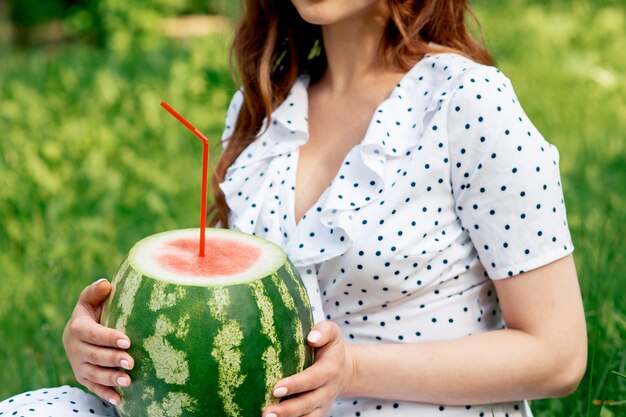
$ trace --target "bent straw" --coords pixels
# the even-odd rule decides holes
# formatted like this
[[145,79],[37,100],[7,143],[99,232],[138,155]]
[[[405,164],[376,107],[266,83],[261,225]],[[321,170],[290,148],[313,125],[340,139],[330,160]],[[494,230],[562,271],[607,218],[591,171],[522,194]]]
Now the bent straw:
[[202,183],[200,217],[200,229],[199,252],[200,257],[205,257],[205,239],[206,217],[207,186],[208,168],[209,139],[199,131],[185,119],[168,104],[163,100],[160,105],[199,138],[203,143],[202,181]]

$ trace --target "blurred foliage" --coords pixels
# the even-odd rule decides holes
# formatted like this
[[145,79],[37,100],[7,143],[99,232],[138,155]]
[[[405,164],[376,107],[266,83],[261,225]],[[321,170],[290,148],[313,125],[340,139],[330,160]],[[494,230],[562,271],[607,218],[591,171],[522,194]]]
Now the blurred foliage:
[[[194,152],[200,149],[158,105],[164,98],[214,137],[218,137],[223,121],[223,110],[233,88],[227,69],[227,46],[223,39],[216,37],[182,48],[172,43],[154,53],[144,53],[130,60],[80,47],[64,50],[51,58],[42,53],[12,57],[0,74],[0,131],[4,132],[0,146],[0,197],[4,227],[0,228],[0,251],[4,256],[18,255],[33,259],[45,254],[49,267],[78,254],[73,251],[104,246],[104,252],[95,251],[90,258],[94,263],[110,256],[109,246],[115,233],[144,224],[151,231],[157,225],[144,223],[145,216],[159,218],[165,228],[174,226],[174,218],[180,215],[178,200],[184,196],[188,198],[183,206],[193,211],[195,194],[189,187],[186,175],[188,167],[194,164]],[[170,156],[188,152],[184,161],[172,161]],[[68,241],[65,237],[81,234],[85,242]],[[145,206],[136,206],[138,196],[146,196]],[[38,243],[48,242],[50,247],[42,254]],[[175,193],[174,199],[163,200],[161,193]],[[159,169],[164,164],[171,165],[175,171]]]
[[191,14],[218,14],[230,17],[236,16],[240,6],[240,0],[70,0],[8,0],[10,18],[20,34],[18,41],[28,43],[28,30],[37,25],[55,19],[62,20],[64,34],[70,38],[89,39],[101,46],[106,46],[116,50],[128,50],[138,47],[153,47],[161,32],[161,22],[164,17]]
[[8,2],[11,12],[11,21],[15,24],[21,26],[31,26],[55,18],[61,18],[64,14],[67,1],[57,0],[50,0],[43,2],[35,0],[9,0]]
[[[163,16],[205,11],[206,3],[188,0],[131,1],[113,0],[75,0],[70,7],[63,3],[58,16],[79,36],[102,37],[103,48],[95,49],[80,41],[52,49],[15,49],[1,58],[0,75],[0,331],[1,344],[0,399],[37,387],[75,384],[59,339],[82,286],[102,276],[111,277],[127,250],[141,237],[163,230],[196,226],[201,152],[198,141],[157,105],[164,98],[214,141],[219,137],[228,100],[235,88],[228,70],[228,35],[180,41],[163,40],[153,28]],[[535,417],[570,416],[623,416],[625,406],[594,406],[594,400],[623,401],[626,397],[626,380],[611,372],[626,374],[626,282],[622,279],[626,258],[626,56],[618,52],[626,50],[626,3],[622,0],[474,0],[475,9],[498,65],[512,80],[523,107],[545,137],[560,149],[562,178],[589,331],[589,363],[585,379],[576,393],[566,398],[532,401]],[[13,0],[33,8],[54,8],[55,1]],[[238,2],[224,0],[207,3],[223,13]],[[211,146],[213,165],[220,147]]]
[[[223,35],[181,43],[164,42],[158,51],[138,52],[131,58],[77,44],[52,54],[42,51],[14,53],[0,67],[0,286],[0,336],[12,340],[0,348],[3,366],[0,376],[0,397],[41,384],[72,383],[72,374],[65,361],[60,338],[60,332],[82,287],[88,282],[102,276],[111,277],[127,250],[141,237],[162,230],[197,226],[202,152],[198,140],[158,105],[165,99],[213,140],[220,137],[226,107],[234,89],[228,70],[228,42]],[[211,146],[212,165],[219,154],[219,146]]]

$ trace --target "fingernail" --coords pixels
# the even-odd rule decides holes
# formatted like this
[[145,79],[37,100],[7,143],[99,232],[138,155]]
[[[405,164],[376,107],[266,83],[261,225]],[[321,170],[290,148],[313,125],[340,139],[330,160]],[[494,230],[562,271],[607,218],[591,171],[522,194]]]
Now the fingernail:
[[278,416],[274,413],[269,413],[264,416],[266,417],[276,417]]
[[126,379],[127,378],[122,377],[118,377],[117,380],[118,385],[123,386],[129,385]]
[[102,278],[98,280],[95,283],[96,286],[102,283],[103,282],[107,281],[107,279],[106,278]]
[[130,343],[128,340],[124,339],[118,339],[117,342],[117,346],[123,349],[127,349],[130,347]]
[[109,400],[109,402],[115,406],[118,404],[117,400],[115,398],[111,397]]
[[308,335],[307,340],[310,342],[315,343],[319,341],[322,337],[322,335],[319,331],[315,330],[312,330]]
[[285,387],[279,387],[273,391],[273,395],[276,397],[282,397],[286,395],[288,391],[289,390]]
[[125,369],[130,370],[130,366],[128,361],[124,359],[120,361],[121,367]]

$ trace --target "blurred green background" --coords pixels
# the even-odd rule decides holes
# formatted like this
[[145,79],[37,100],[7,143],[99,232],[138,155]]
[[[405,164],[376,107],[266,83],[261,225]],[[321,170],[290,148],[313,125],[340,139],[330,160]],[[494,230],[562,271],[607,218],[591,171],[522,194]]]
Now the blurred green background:
[[[0,340],[0,399],[30,389],[76,383],[60,343],[61,332],[82,288],[99,277],[112,277],[125,252],[140,238],[160,230],[196,226],[201,159],[198,142],[157,105],[165,99],[214,140],[219,138],[228,101],[235,88],[228,67],[228,46],[239,2],[229,0],[0,0]],[[524,108],[546,138],[560,149],[564,190],[589,329],[589,362],[586,376],[577,392],[567,398],[532,401],[535,416],[626,416],[626,258],[626,1],[599,0],[475,0],[473,5],[498,66],[511,78]],[[212,160],[218,157],[218,147],[213,147]]]

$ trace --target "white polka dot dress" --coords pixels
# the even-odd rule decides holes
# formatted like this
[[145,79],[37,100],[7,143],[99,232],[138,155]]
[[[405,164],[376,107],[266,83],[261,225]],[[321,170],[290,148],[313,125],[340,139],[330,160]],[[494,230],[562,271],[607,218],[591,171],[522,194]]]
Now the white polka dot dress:
[[88,394],[77,388],[66,386],[42,389],[36,391],[26,392],[0,402],[0,417],[91,417],[95,416],[102,417],[117,417],[118,415],[112,405],[104,401],[93,395]]
[[[428,55],[406,74],[387,99],[377,107],[363,140],[350,150],[332,182],[297,225],[294,214],[294,190],[299,148],[308,140],[308,76],[300,75],[285,101],[273,112],[271,125],[233,162],[220,186],[231,210],[230,227],[260,236],[281,245],[302,275],[311,298],[316,321],[327,319],[336,322],[348,343],[415,343],[447,340],[505,327],[492,280],[505,279],[562,258],[573,251],[561,188],[557,149],[547,142],[526,117],[508,80],[497,68],[481,65],[455,54]],[[492,405],[443,406],[374,399],[358,398],[337,401],[330,414],[334,417],[363,416],[531,416],[526,401]],[[223,139],[230,137],[243,96],[237,92],[229,107]]]
[[[333,181],[297,225],[294,213],[294,188],[299,149],[308,139],[308,76],[299,76],[285,101],[274,111],[270,125],[232,164],[220,185],[230,209],[230,227],[268,239],[284,248],[302,276],[310,296],[316,321],[327,319],[336,322],[347,342],[367,344],[443,341],[505,327],[492,281],[514,276],[565,256],[573,251],[560,182],[557,149],[544,140],[522,110],[508,79],[498,70],[450,53],[426,56],[406,74],[387,99],[377,107],[363,140],[349,151]],[[333,417],[532,416],[526,401],[486,405],[447,406],[368,398],[338,399],[329,414]],[[114,415],[108,404],[79,390],[70,391],[75,395],[69,404],[60,392],[69,390],[65,387],[24,394],[0,403],[0,415],[51,416]],[[231,135],[242,100],[242,93],[236,93],[228,110],[223,140]]]

